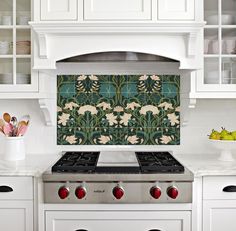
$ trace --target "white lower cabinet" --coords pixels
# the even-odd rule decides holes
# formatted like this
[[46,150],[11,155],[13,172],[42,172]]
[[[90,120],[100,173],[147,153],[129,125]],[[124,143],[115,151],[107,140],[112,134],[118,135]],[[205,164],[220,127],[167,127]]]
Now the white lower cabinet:
[[121,231],[119,230],[128,231],[191,231],[191,211],[156,211],[158,212],[150,211],[141,212],[131,211],[122,211],[118,212],[112,211],[101,211],[97,212],[89,211],[46,211],[46,231],[112,231]]
[[0,230],[7,231],[33,231],[33,181],[32,177],[12,177],[0,177]]
[[1,229],[0,230],[7,231],[33,231],[33,202],[31,201],[0,201],[0,225]]
[[236,229],[236,187],[236,176],[213,176],[211,177],[203,177],[203,231],[235,231]]

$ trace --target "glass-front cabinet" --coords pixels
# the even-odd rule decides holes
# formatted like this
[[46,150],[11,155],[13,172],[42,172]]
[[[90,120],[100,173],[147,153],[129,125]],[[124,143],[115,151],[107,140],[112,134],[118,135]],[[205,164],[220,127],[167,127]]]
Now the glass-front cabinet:
[[0,93],[7,92],[33,92],[37,91],[38,85],[38,79],[37,72],[33,73],[31,70],[31,29],[29,25],[29,21],[31,20],[31,0],[0,0]]
[[206,23],[204,30],[204,69],[203,78],[198,78],[197,80],[198,90],[201,91],[235,92],[236,90],[236,0],[204,0],[204,20]]

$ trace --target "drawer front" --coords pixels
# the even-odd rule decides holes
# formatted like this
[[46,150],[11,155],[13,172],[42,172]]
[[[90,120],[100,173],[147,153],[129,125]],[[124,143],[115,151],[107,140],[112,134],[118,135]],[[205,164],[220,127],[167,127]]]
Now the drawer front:
[[0,177],[0,200],[25,200],[32,200],[33,198],[33,181],[32,177]]
[[46,211],[46,231],[102,231],[118,231],[122,230],[127,231],[149,231],[153,230],[168,231],[187,231],[191,230],[191,213],[189,212],[178,211],[172,212],[160,211],[162,212],[133,212],[135,211],[127,212],[124,211],[120,212],[107,212],[103,211],[97,212],[90,212],[86,211],[78,212],[62,211],[64,212]]
[[110,21],[115,20],[121,21],[128,20],[151,20],[151,0],[84,0],[84,20],[86,21],[88,20],[93,21],[106,20]]
[[219,176],[215,177],[203,177],[203,199],[221,199],[225,200],[229,199],[236,199],[236,176]]

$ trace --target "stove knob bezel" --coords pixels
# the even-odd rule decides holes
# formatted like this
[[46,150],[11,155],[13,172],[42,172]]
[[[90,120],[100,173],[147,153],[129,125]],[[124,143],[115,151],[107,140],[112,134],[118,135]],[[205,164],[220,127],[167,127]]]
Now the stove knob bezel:
[[[125,195],[125,191],[124,188],[118,185],[114,187],[112,191],[112,193],[115,198],[115,199],[119,200],[123,198],[122,197]],[[121,194],[121,195],[117,197],[116,192],[114,191],[119,190],[120,190]]]
[[[75,194],[76,198],[80,200],[85,198],[87,194],[87,191],[85,187],[83,186],[78,186],[75,190]],[[77,192],[78,190],[82,190],[82,192],[85,193],[81,196],[83,197],[78,197]]]
[[[160,199],[161,195],[162,195],[162,191],[160,187],[158,186],[153,186],[150,190],[149,192],[153,199]],[[155,194],[153,192],[154,190],[158,190],[159,194],[156,198]]]
[[[178,198],[177,197],[179,196],[179,191],[177,187],[175,186],[171,186],[167,188],[167,193],[168,197],[174,200]],[[171,192],[169,191],[174,190],[175,190],[175,195],[173,196]]]
[[[67,197],[71,194],[70,193],[69,187],[65,186],[61,186],[58,190],[58,195],[61,200],[63,200],[67,198],[69,198]],[[60,193],[60,192],[61,190],[65,190],[65,192],[67,193],[63,198]]]

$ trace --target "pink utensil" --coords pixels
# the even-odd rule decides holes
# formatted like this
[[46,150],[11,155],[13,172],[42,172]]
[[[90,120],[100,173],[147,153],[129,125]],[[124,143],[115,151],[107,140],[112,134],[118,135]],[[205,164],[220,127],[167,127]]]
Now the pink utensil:
[[11,136],[13,131],[13,127],[12,124],[8,123],[6,123],[3,127],[3,131],[6,136]]
[[17,133],[16,137],[17,136],[24,136],[24,135],[26,132],[28,127],[24,125],[23,125],[19,127]]

